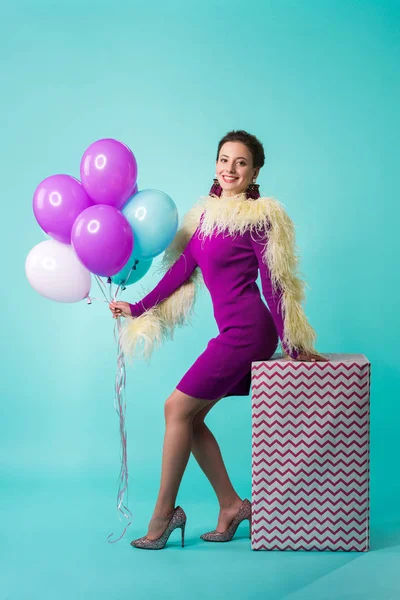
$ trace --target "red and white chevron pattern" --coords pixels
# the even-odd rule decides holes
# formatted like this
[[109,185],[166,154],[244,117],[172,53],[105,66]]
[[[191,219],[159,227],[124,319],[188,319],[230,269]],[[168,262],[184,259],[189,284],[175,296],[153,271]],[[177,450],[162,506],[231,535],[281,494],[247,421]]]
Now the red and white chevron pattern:
[[369,423],[370,363],[364,355],[326,354],[330,362],[301,362],[276,359],[252,363],[252,522],[251,547],[255,550],[328,550],[365,551],[369,549]]

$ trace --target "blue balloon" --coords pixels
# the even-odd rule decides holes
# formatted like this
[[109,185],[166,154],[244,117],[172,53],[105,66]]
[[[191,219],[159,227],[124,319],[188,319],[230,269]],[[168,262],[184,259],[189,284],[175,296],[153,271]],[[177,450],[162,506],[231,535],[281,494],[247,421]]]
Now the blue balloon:
[[138,192],[129,199],[121,211],[132,227],[134,235],[134,253],[137,258],[148,259],[153,258],[161,253],[169,246],[176,234],[178,227],[178,213],[176,205],[170,197],[165,193],[159,190],[153,189],[146,189]]
[[111,277],[112,282],[118,285],[127,286],[137,282],[148,272],[150,268],[152,263],[152,259],[138,259],[136,255],[135,249],[134,249],[130,258],[122,269]]

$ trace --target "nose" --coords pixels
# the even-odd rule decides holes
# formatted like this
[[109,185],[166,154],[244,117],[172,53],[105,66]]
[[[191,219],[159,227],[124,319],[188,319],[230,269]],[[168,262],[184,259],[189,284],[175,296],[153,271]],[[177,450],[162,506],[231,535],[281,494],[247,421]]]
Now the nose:
[[234,167],[234,163],[232,163],[228,169],[229,174],[230,173],[234,173],[235,171]]

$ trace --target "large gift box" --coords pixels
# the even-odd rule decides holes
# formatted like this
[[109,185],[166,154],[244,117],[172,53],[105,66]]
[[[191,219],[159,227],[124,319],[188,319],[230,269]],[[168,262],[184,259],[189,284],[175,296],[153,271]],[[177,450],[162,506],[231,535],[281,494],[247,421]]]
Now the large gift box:
[[274,357],[270,360],[252,363],[252,508],[251,549],[256,550],[328,550],[367,551],[369,547],[369,428],[370,362],[363,354],[324,354],[330,362],[303,362]]

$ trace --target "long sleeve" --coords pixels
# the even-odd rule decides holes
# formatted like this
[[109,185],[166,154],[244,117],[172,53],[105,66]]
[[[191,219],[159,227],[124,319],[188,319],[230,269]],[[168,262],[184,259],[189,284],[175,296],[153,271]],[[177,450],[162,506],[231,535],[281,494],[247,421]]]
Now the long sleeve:
[[153,290],[140,301],[134,304],[130,304],[131,314],[134,317],[138,317],[160,303],[167,298],[189,278],[197,266],[197,262],[193,256],[191,249],[192,236],[185,249],[177,260],[168,270]]
[[256,233],[255,239],[251,236],[252,245],[258,261],[262,286],[262,291],[274,321],[277,332],[282,344],[282,347],[289,356],[294,359],[298,356],[299,352],[294,349],[289,351],[284,341],[284,336],[285,332],[281,301],[282,297],[282,290],[278,285],[276,291],[273,289],[269,267],[263,259],[267,242],[267,237],[258,235]]

